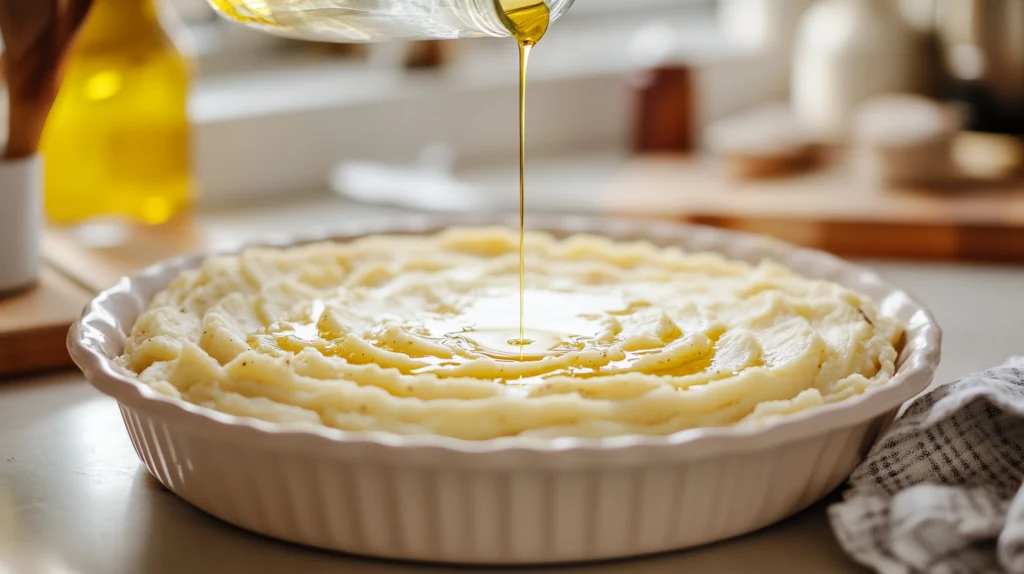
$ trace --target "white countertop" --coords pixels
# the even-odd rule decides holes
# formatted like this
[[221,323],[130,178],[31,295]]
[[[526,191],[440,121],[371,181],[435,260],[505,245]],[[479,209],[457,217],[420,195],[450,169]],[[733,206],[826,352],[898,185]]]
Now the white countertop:
[[[229,526],[179,500],[147,474],[131,447],[114,402],[90,387],[79,374],[70,372],[0,382],[0,573],[121,574],[188,572],[290,572],[413,573],[451,570],[447,568],[382,562],[327,553],[270,540]],[[911,291],[932,308],[945,331],[943,364],[938,375],[942,381],[1002,362],[1007,356],[1024,353],[1024,267],[886,262],[873,265],[887,278]],[[829,529],[822,503],[782,523],[738,539],[680,553],[611,564],[535,569],[540,572],[743,572],[774,573],[865,572],[842,554]]]

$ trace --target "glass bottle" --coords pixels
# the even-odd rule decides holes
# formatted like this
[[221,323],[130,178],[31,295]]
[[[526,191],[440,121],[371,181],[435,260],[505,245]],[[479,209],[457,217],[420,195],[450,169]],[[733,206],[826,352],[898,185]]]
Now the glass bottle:
[[[209,0],[210,4],[221,14],[227,18],[276,35],[293,38],[332,42],[371,42],[406,39],[449,39],[493,36],[510,36],[501,19],[500,0]],[[553,22],[570,7],[574,0],[544,0],[550,10],[550,18]]]
[[41,145],[45,160],[45,208],[50,221],[59,224],[77,224],[99,219],[113,219],[148,224],[163,223],[186,208],[191,200],[190,128],[186,109],[191,72],[189,62],[172,40],[169,26],[175,24],[159,8],[156,0],[96,0],[69,58],[61,90],[46,125]]

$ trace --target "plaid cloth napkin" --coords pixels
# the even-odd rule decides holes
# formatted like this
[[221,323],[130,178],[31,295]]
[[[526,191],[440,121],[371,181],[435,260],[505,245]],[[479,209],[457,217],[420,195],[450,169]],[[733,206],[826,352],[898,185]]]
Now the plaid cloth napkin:
[[843,501],[829,508],[829,519],[841,545],[856,561],[884,574],[1024,572],[1024,408],[1024,357],[1016,357],[999,367],[941,386],[916,399],[871,449],[866,460],[854,472]]

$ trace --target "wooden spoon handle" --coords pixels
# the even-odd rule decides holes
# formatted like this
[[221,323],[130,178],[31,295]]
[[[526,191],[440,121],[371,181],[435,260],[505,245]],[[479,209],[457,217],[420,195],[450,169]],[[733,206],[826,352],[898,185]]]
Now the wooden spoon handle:
[[13,159],[33,155],[37,151],[45,122],[59,90],[63,69],[71,44],[88,13],[93,0],[34,0],[30,4],[20,0],[0,0],[0,29],[7,43],[0,65],[9,90],[9,113],[8,144],[3,157]]

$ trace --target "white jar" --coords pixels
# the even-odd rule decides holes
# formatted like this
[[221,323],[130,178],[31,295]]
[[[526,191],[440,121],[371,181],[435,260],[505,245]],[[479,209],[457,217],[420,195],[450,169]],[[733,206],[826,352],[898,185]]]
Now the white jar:
[[808,8],[799,25],[794,52],[791,85],[791,98],[795,115],[813,134],[825,141],[837,142],[847,139],[851,121],[859,105],[870,97],[890,92],[911,92],[917,89],[919,82],[922,43],[920,37],[902,18],[897,3],[892,0],[824,0]]

